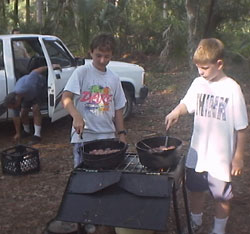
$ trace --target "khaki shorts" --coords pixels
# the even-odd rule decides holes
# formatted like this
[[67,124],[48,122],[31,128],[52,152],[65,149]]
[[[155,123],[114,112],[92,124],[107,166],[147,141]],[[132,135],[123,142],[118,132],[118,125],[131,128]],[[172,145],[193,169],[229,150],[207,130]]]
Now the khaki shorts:
[[186,185],[188,190],[192,192],[201,192],[210,191],[211,194],[215,200],[222,201],[227,201],[233,198],[232,186],[231,182],[227,182],[219,180],[213,177],[207,172],[197,172],[193,169],[189,168],[186,168]]

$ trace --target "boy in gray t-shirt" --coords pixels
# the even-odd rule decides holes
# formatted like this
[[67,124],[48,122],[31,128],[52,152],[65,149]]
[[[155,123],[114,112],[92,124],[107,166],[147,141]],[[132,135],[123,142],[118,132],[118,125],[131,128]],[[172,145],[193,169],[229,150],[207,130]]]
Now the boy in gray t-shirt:
[[115,48],[115,41],[112,36],[105,34],[101,34],[94,38],[91,44],[90,53],[93,60],[91,64],[78,67],[73,73],[65,87],[62,97],[62,103],[65,108],[73,118],[72,129],[72,136],[71,143],[73,143],[74,164],[75,168],[82,160],[80,150],[84,142],[99,139],[104,139],[113,138],[117,135],[121,141],[126,142],[123,118],[123,110],[126,100],[119,77],[112,72],[106,67],[111,59]]

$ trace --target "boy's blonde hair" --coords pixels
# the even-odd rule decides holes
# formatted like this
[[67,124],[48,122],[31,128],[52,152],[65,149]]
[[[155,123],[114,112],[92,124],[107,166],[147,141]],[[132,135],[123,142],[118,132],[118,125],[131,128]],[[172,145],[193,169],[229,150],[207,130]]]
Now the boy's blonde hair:
[[198,45],[193,57],[193,62],[196,64],[215,64],[218,60],[222,60],[224,56],[224,45],[219,39],[213,38],[208,38],[206,39],[202,39]]

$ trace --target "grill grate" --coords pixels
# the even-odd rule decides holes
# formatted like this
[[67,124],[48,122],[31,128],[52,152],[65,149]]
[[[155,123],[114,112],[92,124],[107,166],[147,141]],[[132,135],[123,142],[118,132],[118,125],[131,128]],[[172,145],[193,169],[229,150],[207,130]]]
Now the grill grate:
[[[140,163],[138,155],[134,153],[126,153],[126,155],[123,161],[114,169],[113,168],[112,171],[117,171],[129,173],[149,174],[158,175],[166,175],[172,174],[170,173],[174,171],[174,168],[163,169],[157,170],[153,170],[144,166]],[[79,171],[90,172],[98,172],[111,171],[111,170],[97,169],[91,169],[86,166],[83,163],[79,165],[75,170]]]

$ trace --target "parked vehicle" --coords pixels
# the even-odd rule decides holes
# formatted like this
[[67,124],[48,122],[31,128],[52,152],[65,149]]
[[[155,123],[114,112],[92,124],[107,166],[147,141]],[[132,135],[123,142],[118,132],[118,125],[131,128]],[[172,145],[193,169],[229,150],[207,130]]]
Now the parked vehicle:
[[[46,96],[41,109],[42,114],[50,116],[52,122],[63,117],[68,114],[62,106],[60,101],[61,99],[62,93],[67,81],[77,66],[83,65],[85,63],[90,63],[92,60],[75,58],[62,41],[57,37],[48,35],[26,34],[14,34],[10,35],[0,35],[0,104],[2,103],[6,95],[13,91],[16,81],[24,75],[29,73],[30,69],[35,63],[39,63],[42,66],[47,65],[48,67]],[[143,103],[144,99],[147,97],[148,89],[144,84],[144,69],[139,65],[122,62],[111,61],[108,66],[109,68],[119,76],[127,99],[127,103],[124,109],[124,117],[128,118],[132,112],[133,104]],[[0,120],[3,121],[7,120],[13,117],[13,113],[10,109],[5,112],[0,114]],[[60,70],[53,70],[52,64],[60,64],[62,69]],[[19,52],[17,47],[23,47],[24,53]]]

